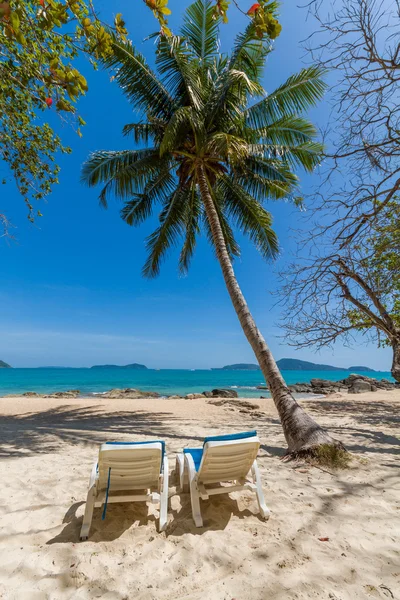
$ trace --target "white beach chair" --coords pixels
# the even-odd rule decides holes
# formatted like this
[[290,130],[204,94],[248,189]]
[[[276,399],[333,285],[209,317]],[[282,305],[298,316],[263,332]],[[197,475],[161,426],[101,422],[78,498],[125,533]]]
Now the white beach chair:
[[88,539],[94,508],[104,506],[102,519],[105,518],[108,503],[115,503],[145,501],[159,504],[159,531],[166,529],[167,520],[168,490],[168,461],[165,451],[165,444],[162,440],[151,442],[110,442],[102,444],[99,451],[98,462],[94,463],[91,473],[84,517],[80,535],[81,540]]
[[[202,448],[185,448],[182,453],[177,455],[176,464],[176,472],[179,478],[179,486],[181,491],[186,491],[190,488],[191,505],[194,522],[197,527],[203,526],[200,508],[200,498],[207,499],[212,495],[226,493],[241,490],[249,490],[255,492],[262,517],[268,520],[270,512],[265,503],[259,470],[256,458],[260,444],[256,430],[237,434],[206,437]],[[225,486],[219,484],[232,481],[233,485]],[[252,482],[246,478],[251,470]]]

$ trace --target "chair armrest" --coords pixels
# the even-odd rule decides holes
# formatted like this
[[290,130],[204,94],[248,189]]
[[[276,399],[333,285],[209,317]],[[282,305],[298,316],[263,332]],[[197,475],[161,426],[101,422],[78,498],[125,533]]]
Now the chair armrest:
[[98,465],[97,460],[93,465],[91,472],[89,483],[89,490],[95,487],[97,483],[98,476],[98,472],[97,469]]
[[167,480],[168,482],[169,468],[168,458],[166,454],[164,454],[162,466],[162,473],[164,481]]
[[193,480],[193,479],[196,475],[196,470],[193,458],[191,454],[187,453],[184,454],[184,459],[186,462],[188,468],[189,482]]

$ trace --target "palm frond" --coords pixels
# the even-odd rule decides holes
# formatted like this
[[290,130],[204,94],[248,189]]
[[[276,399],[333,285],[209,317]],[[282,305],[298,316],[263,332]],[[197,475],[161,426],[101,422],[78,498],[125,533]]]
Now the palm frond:
[[299,180],[286,163],[269,155],[266,156],[265,148],[263,145],[263,152],[261,153],[254,152],[253,154],[249,154],[248,158],[244,161],[242,165],[235,170],[235,174],[242,169],[247,172],[251,171],[267,179],[267,180],[284,182],[289,181],[293,183],[293,184]]
[[259,83],[255,81],[243,71],[233,69],[229,69],[216,83],[212,94],[208,100],[206,108],[207,114],[207,121],[211,124],[219,121],[222,115],[222,120],[226,122],[229,118],[234,119],[241,114],[248,97],[259,96],[263,91]]
[[280,161],[287,164],[293,170],[300,166],[307,171],[311,172],[314,168],[320,164],[323,155],[324,147],[321,143],[306,139],[306,141],[299,143],[287,144],[287,145],[276,143],[264,143],[248,145],[248,156],[263,157],[269,160]]
[[136,50],[129,41],[125,41],[118,37],[113,32],[109,32],[112,37],[113,52],[104,59],[103,58],[104,65],[108,68],[116,70],[115,79],[118,84],[130,102],[134,104],[136,108],[149,112],[155,117],[169,117],[175,108],[175,101],[163,84],[147,63],[143,55]]
[[271,94],[245,111],[247,121],[251,127],[258,129],[269,125],[280,118],[305,111],[316,104],[322,97],[326,88],[323,78],[326,71],[318,66],[313,66],[302,69],[298,74],[290,76],[287,81]]
[[285,198],[291,193],[292,187],[287,181],[268,180],[252,172],[246,173],[235,179],[235,180],[242,188],[259,202],[262,203],[266,200],[271,199],[273,200]]
[[142,271],[144,276],[150,278],[156,277],[159,273],[161,264],[168,250],[176,244],[185,231],[185,205],[189,192],[189,188],[177,188],[169,197],[159,217],[160,225],[146,240],[146,248],[148,252],[148,257]]
[[210,0],[198,0],[191,5],[186,10],[183,21],[183,26],[181,30],[182,36],[186,38],[196,56],[198,57],[202,68],[210,64],[210,62],[215,56],[218,50],[219,41],[218,39],[220,18],[215,18],[214,7]]
[[245,73],[259,84],[265,64],[266,57],[272,49],[271,43],[267,40],[257,38],[255,24],[251,21],[243,33],[239,33],[235,38],[233,47],[227,67],[228,70],[234,69],[243,71]]
[[254,130],[255,135],[263,142],[269,144],[286,145],[290,146],[307,142],[316,137],[317,131],[314,125],[306,119],[293,115],[288,115],[281,118],[264,127]]
[[126,202],[121,212],[121,216],[126,223],[131,226],[135,226],[139,225],[151,216],[154,205],[158,202],[164,203],[175,187],[175,180],[169,169],[167,162],[164,169],[159,172],[156,176],[147,183],[142,194],[136,194],[134,198]]
[[179,258],[179,269],[182,274],[186,274],[189,268],[196,244],[197,236],[200,232],[199,220],[201,215],[201,203],[195,182],[193,182],[190,191],[186,207],[185,222],[185,236],[184,241]]
[[150,141],[154,141],[158,139],[162,133],[166,126],[165,122],[160,121],[157,123],[142,122],[136,123],[131,123],[124,126],[122,132],[124,136],[133,135],[133,138],[136,144],[137,143],[143,142],[147,144]]
[[183,39],[178,36],[174,36],[170,38],[163,36],[158,45],[156,62],[159,72],[163,77],[163,83],[170,91],[171,95],[175,98],[179,99],[179,105],[190,105],[200,111],[203,102],[202,95],[204,91],[193,54],[191,53],[190,48]]
[[233,51],[228,59],[221,58],[217,63],[217,75],[213,90],[207,103],[207,118],[212,124],[221,115],[225,122],[227,116],[239,114],[244,108],[247,103],[248,97],[259,97],[265,93],[261,85],[261,76],[266,56],[269,50],[269,44],[257,38],[254,25],[252,21],[247,27],[244,33],[237,36],[234,43]]
[[272,215],[262,207],[258,201],[251,196],[239,185],[228,177],[224,176],[220,178],[218,184],[225,201],[228,216],[234,223],[253,243],[263,258],[275,258],[279,251],[278,239],[272,228]]
[[166,153],[183,146],[185,140],[192,134],[197,131],[200,131],[202,125],[199,121],[199,114],[191,107],[186,106],[177,109],[168,124],[163,135],[160,146],[160,156],[162,156]]
[[301,166],[305,171],[312,172],[315,168],[321,164],[321,159],[324,151],[324,147],[320,142],[307,141],[303,143],[293,146],[286,146],[282,148],[282,155],[284,160],[294,169]]
[[298,185],[298,179],[286,163],[281,160],[271,159],[265,158],[261,156],[249,156],[234,172],[234,181],[238,183],[245,191],[262,203],[267,199],[276,200],[291,196],[294,192]]
[[120,198],[124,198],[137,192],[146,182],[159,167],[159,161],[158,152],[153,148],[148,149],[121,151],[99,151],[92,153],[84,164],[82,170],[82,181],[92,188],[99,183],[107,183],[98,197],[101,203],[105,208],[107,205],[107,197],[111,193]]
[[206,152],[222,158],[229,163],[234,164],[243,160],[247,157],[249,147],[246,141],[235,135],[223,132],[217,132],[210,136],[206,145]]

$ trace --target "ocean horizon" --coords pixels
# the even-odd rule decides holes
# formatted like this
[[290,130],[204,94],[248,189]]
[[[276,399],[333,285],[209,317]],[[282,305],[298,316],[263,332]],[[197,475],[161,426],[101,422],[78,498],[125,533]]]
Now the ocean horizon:
[[[255,398],[269,395],[268,391],[257,389],[258,385],[266,385],[261,371],[238,371],[194,369],[157,369],[137,370],[115,368],[97,369],[86,368],[52,367],[42,368],[24,368],[0,369],[0,396],[30,392],[47,394],[75,389],[79,389],[82,395],[101,394],[113,388],[137,388],[141,390],[158,392],[161,396],[180,395],[209,391],[215,388],[235,389],[241,397]],[[347,370],[329,371],[294,371],[281,371],[287,384],[302,383],[309,383],[311,379],[318,378],[336,381],[343,379],[351,373]],[[394,380],[389,372],[375,371],[377,372],[350,371],[379,379]]]

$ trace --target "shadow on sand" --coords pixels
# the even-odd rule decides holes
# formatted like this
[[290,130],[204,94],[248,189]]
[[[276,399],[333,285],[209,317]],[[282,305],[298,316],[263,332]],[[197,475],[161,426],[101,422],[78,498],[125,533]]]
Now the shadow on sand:
[[[353,400],[344,399],[338,400],[329,400],[329,398],[307,402],[307,410],[312,414],[323,415],[324,413],[338,417],[354,417],[355,425],[346,423],[337,427],[330,427],[330,431],[338,438],[344,434],[350,437],[350,442],[345,442],[346,447],[350,452],[361,453],[400,455],[400,439],[398,435],[400,428],[399,403],[374,401],[367,402],[362,399],[362,394]],[[381,426],[394,430],[392,435],[378,430]],[[363,425],[377,427],[372,429]],[[365,439],[366,444],[362,443]]]
[[[240,510],[236,500],[227,495],[219,497],[215,496],[206,501],[200,500],[204,526],[199,528],[195,526],[193,521],[189,494],[174,494],[180,498],[180,509],[172,508],[169,502],[169,520],[165,535],[181,536],[188,533],[196,535],[201,535],[211,530],[224,530],[229,523],[233,515],[241,519],[251,516],[263,521],[259,513],[255,513],[247,509]],[[95,509],[88,542],[108,542],[119,538],[124,532],[132,527],[138,527],[154,522],[158,528],[158,517],[149,513],[149,508],[145,503],[137,502],[131,504],[125,503],[108,505],[106,520],[101,519],[102,508]],[[85,503],[81,501],[71,505],[64,517],[63,522],[65,526],[59,534],[47,541],[47,545],[69,543],[78,543],[83,517],[76,514],[78,509]]]
[[[18,415],[3,415],[0,421],[0,458],[20,457],[35,454],[56,452],[60,450],[62,443],[79,444],[98,444],[115,439],[131,440],[141,436],[147,436],[152,439],[177,440],[185,440],[196,445],[202,445],[203,437],[190,434],[192,425],[198,428],[198,420],[195,415],[192,419],[178,417],[168,412],[148,412],[144,410],[104,412],[104,406],[100,404],[87,407],[64,405],[38,412],[29,412]],[[224,421],[223,428],[228,433],[248,428],[254,428],[255,424],[253,419],[234,412],[231,424]],[[267,417],[262,420],[258,419],[256,424],[280,426],[278,421]],[[277,448],[267,445],[262,448],[272,454],[279,454],[284,452],[283,448]],[[208,434],[209,423],[204,424],[204,437]]]
[[[65,405],[38,412],[31,412],[18,415],[6,415],[1,418],[0,427],[0,457],[18,457],[34,454],[58,452],[62,442],[73,444],[98,444],[118,438],[122,435],[127,439],[133,439],[138,436],[148,436],[165,439],[183,438],[201,442],[202,438],[184,435],[184,428],[190,421],[177,418],[167,412],[125,411],[116,411],[111,414],[105,413],[102,405],[86,407],[74,407]],[[176,427],[179,433],[173,433],[171,425],[172,420],[176,422]]]

